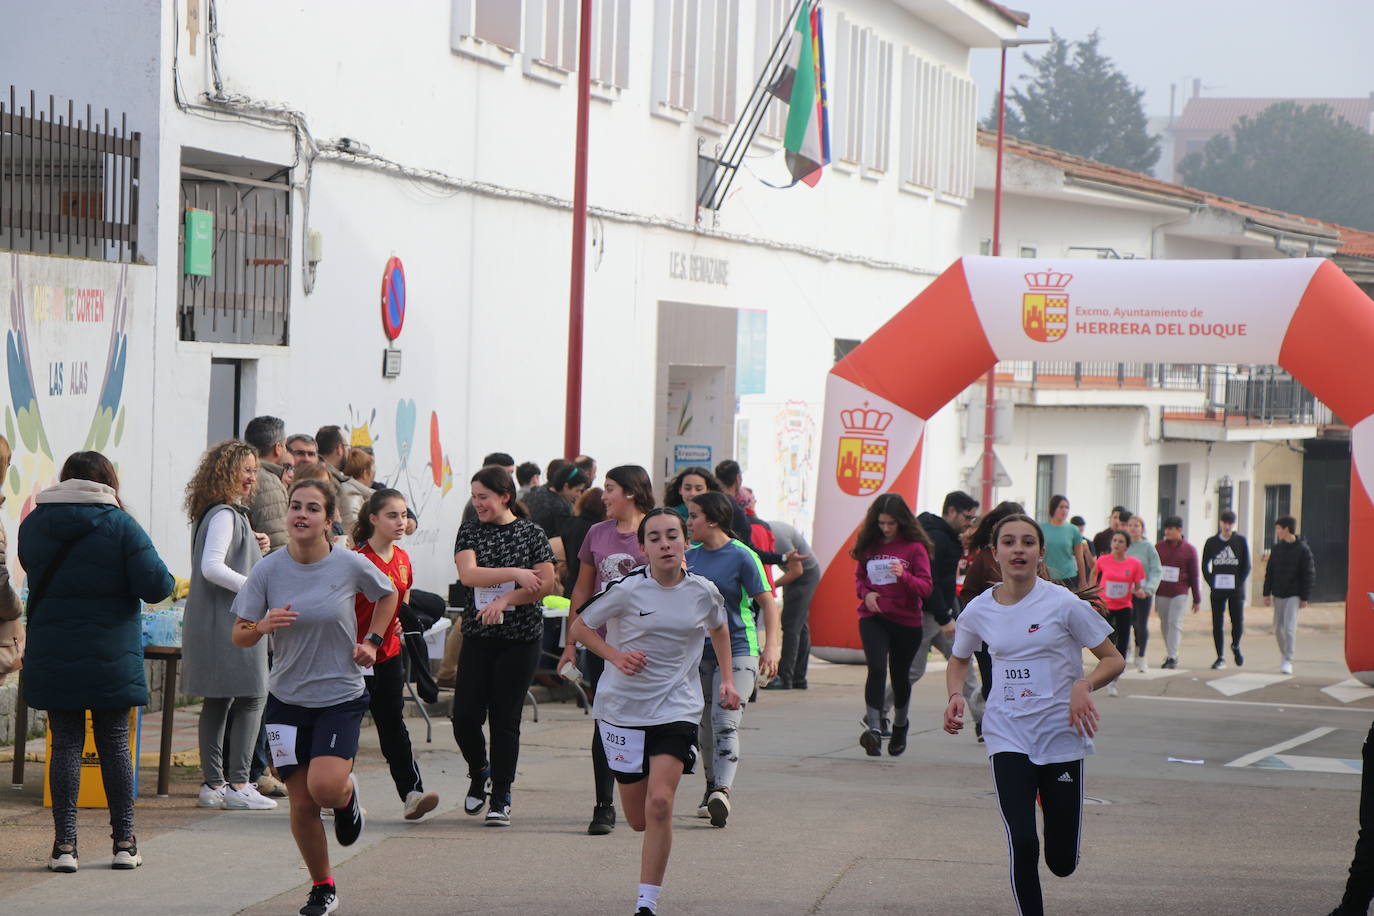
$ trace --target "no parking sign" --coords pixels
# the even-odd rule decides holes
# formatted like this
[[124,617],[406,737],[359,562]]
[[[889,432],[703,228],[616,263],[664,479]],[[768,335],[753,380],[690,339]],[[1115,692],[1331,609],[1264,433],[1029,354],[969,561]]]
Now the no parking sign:
[[386,263],[381,290],[381,312],[384,332],[389,340],[396,341],[402,330],[406,309],[406,290],[404,269],[401,260],[393,255]]

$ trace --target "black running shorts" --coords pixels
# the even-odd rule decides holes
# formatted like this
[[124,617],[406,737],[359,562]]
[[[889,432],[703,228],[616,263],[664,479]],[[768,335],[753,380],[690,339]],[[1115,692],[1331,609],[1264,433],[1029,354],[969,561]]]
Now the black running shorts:
[[651,758],[658,755],[669,755],[683,762],[683,774],[693,774],[698,755],[698,727],[696,723],[678,722],[637,727],[616,725],[598,720],[598,733],[606,754],[608,764],[617,782],[630,785],[648,777]]
[[366,691],[359,697],[336,705],[318,708],[303,707],[285,703],[268,693],[263,719],[267,733],[271,761],[281,779],[286,780],[297,768],[318,757],[354,758],[358,752],[361,721],[368,708],[368,695]]

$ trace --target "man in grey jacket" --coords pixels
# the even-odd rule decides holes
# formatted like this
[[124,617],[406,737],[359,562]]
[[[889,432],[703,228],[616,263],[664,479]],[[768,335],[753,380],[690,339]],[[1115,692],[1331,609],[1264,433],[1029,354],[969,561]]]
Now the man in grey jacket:
[[287,492],[281,478],[285,465],[292,462],[284,440],[284,422],[275,416],[260,416],[249,421],[244,432],[244,439],[256,450],[259,460],[257,484],[250,507],[250,521],[252,530],[268,535],[271,552],[284,545],[288,539],[286,526]]

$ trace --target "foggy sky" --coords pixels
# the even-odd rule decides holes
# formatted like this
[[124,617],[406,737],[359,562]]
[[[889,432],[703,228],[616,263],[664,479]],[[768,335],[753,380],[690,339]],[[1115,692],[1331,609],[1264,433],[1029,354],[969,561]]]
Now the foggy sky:
[[[1374,92],[1374,0],[1146,0],[1001,0],[1008,6],[1030,12],[1030,28],[1020,29],[1020,37],[1049,38],[1051,28],[1067,39],[1078,40],[1098,27],[1103,35],[1100,48],[1137,87],[1145,89],[1145,111],[1148,116],[1169,114],[1171,82],[1178,85],[1177,113],[1191,94],[1194,77],[1202,79],[1204,97],[1362,97]],[[972,51],[972,73],[978,85],[980,119],[989,111],[998,89],[998,50],[982,49]],[[1025,50],[1037,55],[1044,50],[1035,47],[1008,51],[1008,93],[1028,69],[1021,59]]]

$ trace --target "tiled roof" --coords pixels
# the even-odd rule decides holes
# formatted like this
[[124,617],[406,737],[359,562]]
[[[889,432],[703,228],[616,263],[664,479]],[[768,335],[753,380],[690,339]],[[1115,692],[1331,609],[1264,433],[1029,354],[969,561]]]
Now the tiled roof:
[[[1175,199],[1181,203],[1212,206],[1237,213],[1268,227],[1326,238],[1345,238],[1345,232],[1358,232],[1318,220],[1228,198],[1125,169],[1097,162],[1008,136],[1006,140],[1006,154],[1043,162],[1077,178]],[[996,133],[980,129],[977,140],[982,146],[995,147]],[[1365,233],[1368,237],[1365,243],[1374,248],[1374,233]]]
[[1374,260],[1374,232],[1366,231],[1343,226],[1334,223],[1329,225],[1337,231],[1341,240],[1342,244],[1337,253],[1341,255]]
[[993,0],[981,0],[982,3],[1002,16],[1009,21],[1019,26],[1024,27],[1028,26],[1030,19],[1030,14],[1026,12],[1015,10]]
[[1294,102],[1301,106],[1324,105],[1330,107],[1339,117],[1364,130],[1370,130],[1370,119],[1374,112],[1374,98],[1219,98],[1195,97],[1188,100],[1173,129],[1178,131],[1197,130],[1221,131],[1231,128],[1241,116],[1253,117],[1272,105],[1283,102]]

